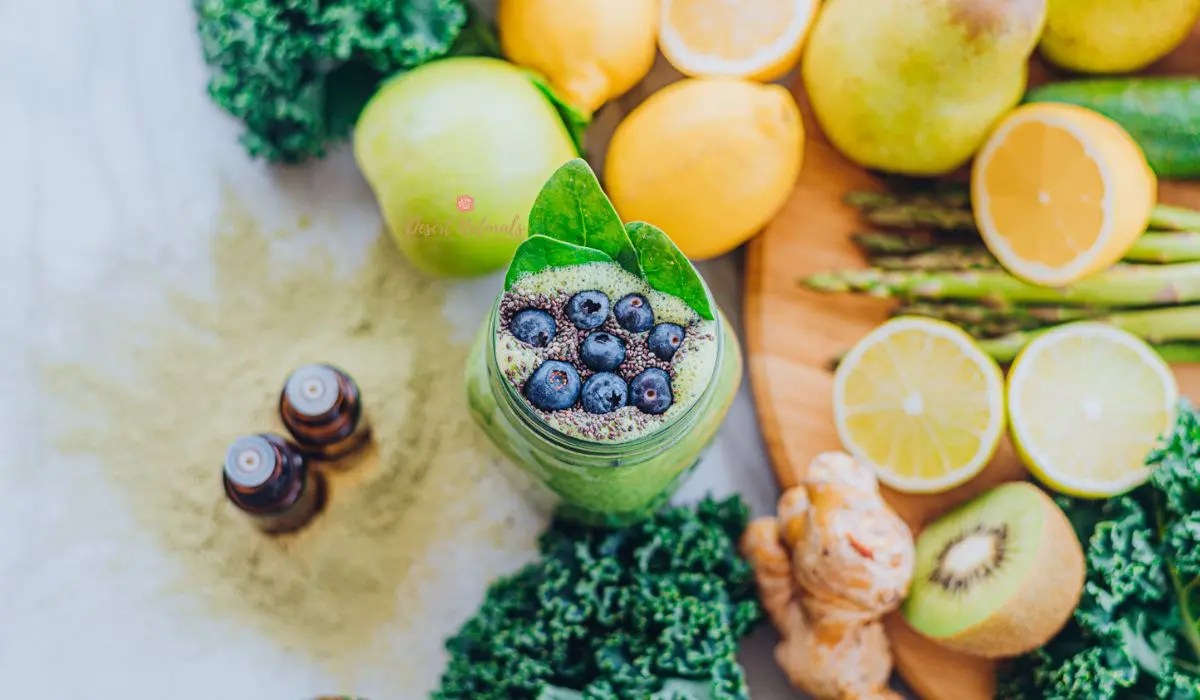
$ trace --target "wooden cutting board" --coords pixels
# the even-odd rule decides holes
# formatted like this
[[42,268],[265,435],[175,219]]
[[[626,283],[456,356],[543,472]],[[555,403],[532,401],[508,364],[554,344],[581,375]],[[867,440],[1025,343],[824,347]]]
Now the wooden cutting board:
[[[774,221],[749,246],[746,265],[745,334],[750,377],[762,432],[776,473],[783,487],[795,484],[796,475],[820,451],[840,448],[832,417],[832,374],[827,367],[830,358],[845,350],[887,317],[888,302],[841,295],[821,295],[800,288],[796,280],[805,275],[832,268],[864,264],[848,236],[860,226],[857,214],[840,202],[846,190],[880,186],[869,174],[842,158],[822,136],[797,82],[793,90],[802,109],[808,137],[802,173],[794,193]],[[914,633],[897,613],[887,620],[898,671],[924,700],[992,700],[994,691],[995,664],[943,650]],[[932,517],[999,482],[1026,477],[1006,439],[992,464],[974,481],[945,493],[927,496],[909,496],[886,490],[885,498],[916,531]],[[1147,72],[1175,75],[1200,75],[1200,26],[1185,45]],[[1161,183],[1160,200],[1200,208],[1200,183]],[[1183,392],[1200,397],[1200,369],[1199,365],[1176,367]],[[1031,64],[1031,83],[1060,79],[1036,59]]]

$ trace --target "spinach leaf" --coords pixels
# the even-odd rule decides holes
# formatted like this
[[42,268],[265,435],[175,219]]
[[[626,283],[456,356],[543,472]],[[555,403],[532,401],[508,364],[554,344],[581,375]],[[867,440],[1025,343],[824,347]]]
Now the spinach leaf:
[[591,118],[563,99],[542,75],[527,69],[526,73],[533,84],[551,103],[555,108],[563,122],[573,142],[577,154],[586,157],[584,142],[586,131],[591,123]]
[[614,207],[601,188],[593,171],[584,159],[577,158],[569,161],[557,169],[542,188],[533,205],[529,217],[529,235],[541,235],[576,245],[601,251],[630,273],[642,278],[637,251],[631,242]]
[[685,256],[662,230],[646,222],[636,221],[626,225],[627,234],[637,252],[646,280],[654,289],[681,299],[706,320],[714,319],[711,299],[699,274]]
[[569,266],[597,262],[613,262],[609,256],[600,251],[540,235],[532,235],[518,246],[505,278],[505,289],[511,289],[516,280],[525,274],[533,274],[548,268]]

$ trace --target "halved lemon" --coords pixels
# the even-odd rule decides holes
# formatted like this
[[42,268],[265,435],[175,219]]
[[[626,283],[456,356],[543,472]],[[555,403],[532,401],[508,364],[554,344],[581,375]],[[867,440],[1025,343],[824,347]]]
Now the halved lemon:
[[899,491],[915,493],[941,492],[970,480],[984,468],[994,454],[1005,427],[1004,382],[1000,367],[962,329],[942,321],[918,317],[898,317],[881,325],[856,344],[839,364],[834,377],[834,414],[837,431],[846,450],[873,466],[881,482]]
[[1010,273],[1035,285],[1063,286],[1117,263],[1145,230],[1156,199],[1157,182],[1140,147],[1120,125],[1094,111],[1068,104],[1036,103],[1017,108],[998,124],[979,152],[972,167],[971,186],[975,221],[988,248]]
[[803,44],[816,13],[819,0],[757,0],[753,3],[730,2],[726,0],[662,0],[659,45],[665,57],[681,73],[694,77],[734,77],[767,82],[787,74],[798,62]]
[[1011,433],[1020,458],[1037,478],[1051,488],[1070,495],[1097,498],[1121,494],[1143,483],[1150,476],[1144,460],[1159,439],[1173,424],[1180,392],[1170,367],[1149,345],[1126,331],[1096,322],[1079,322],[1057,327],[1034,338],[1016,357],[1009,373],[1007,395]]

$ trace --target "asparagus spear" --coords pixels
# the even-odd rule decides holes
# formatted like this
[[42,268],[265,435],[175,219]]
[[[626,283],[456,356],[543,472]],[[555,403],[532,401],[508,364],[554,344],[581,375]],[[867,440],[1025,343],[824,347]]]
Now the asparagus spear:
[[935,203],[905,202],[863,210],[862,215],[865,220],[875,225],[893,228],[930,228],[942,231],[973,231],[977,229],[971,209],[944,206]]
[[[863,231],[852,235],[852,240],[864,251],[872,265],[888,269],[975,269],[999,265],[979,240],[964,241],[930,232]],[[1124,256],[1126,262],[1154,263],[1161,264],[1200,261],[1200,232],[1173,232],[1151,231],[1144,234]]]
[[915,315],[941,319],[962,327],[977,338],[990,338],[1020,331],[1034,330],[1065,322],[1106,316],[1110,310],[1100,307],[1028,306],[994,307],[979,304],[915,302],[898,306],[892,312],[892,316]]
[[1175,265],[1131,265],[1111,268],[1066,287],[1056,288],[1037,286],[1022,281],[1001,270],[961,271],[892,271],[875,268],[830,271],[803,278],[800,283],[813,290],[826,293],[856,292],[884,298],[939,300],[982,300],[1002,304],[1054,304],[1070,306],[1152,306],[1200,301],[1200,263],[1183,263]]
[[[1152,344],[1153,349],[1169,364],[1194,363],[1200,363],[1200,343],[1183,341],[1158,344]],[[1007,365],[1012,363],[1020,349],[1024,347],[1024,343],[1018,344],[1013,341],[983,340],[978,344],[1000,364]],[[843,352],[829,361],[828,368],[831,372],[837,367],[845,353]]]
[[948,244],[947,238],[928,231],[904,232],[876,231],[861,231],[851,235],[852,240],[868,257],[876,255],[904,255],[932,250]]
[[[1194,342],[1200,339],[1200,306],[1187,306],[1116,314],[1095,320],[1121,328],[1146,340],[1152,345],[1159,348],[1170,346],[1174,348],[1185,346],[1197,349],[1188,359],[1176,359],[1167,361],[1186,362],[1200,361],[1200,343]],[[980,340],[979,344],[987,353],[1001,362],[1011,362],[1022,348],[1035,337],[1049,329],[1018,331],[1004,336]]]
[[1200,212],[1182,207],[1159,204],[1154,208],[1148,228],[1155,229],[1162,229],[1172,231],[1191,231],[1200,230]]
[[997,317],[980,323],[958,322],[953,323],[977,340],[991,339],[1002,337],[1015,333],[1027,330],[1036,330],[1041,327],[1025,328],[1014,318]]
[[[1003,365],[1011,364],[1019,352],[1031,338],[1023,338],[1015,336],[1027,334],[1014,334],[1000,338],[979,340],[979,346],[999,363]],[[1195,363],[1200,362],[1200,343],[1190,342],[1171,342],[1151,345],[1168,364],[1189,363]]]
[[896,190],[881,192],[866,190],[856,190],[847,193],[844,198],[845,203],[856,209],[869,210],[905,204],[922,204],[963,209],[970,208],[970,196],[967,189],[947,186],[945,189],[903,193]]
[[949,270],[997,269],[1001,266],[994,256],[983,246],[960,245],[941,247],[909,255],[886,255],[869,258],[869,262],[875,267],[888,270],[924,270],[928,271]]
[[[967,231],[977,229],[968,203],[961,205],[948,196],[918,195],[903,197],[888,193],[853,191],[844,196],[844,202],[859,210],[867,221],[883,226],[895,228],[931,228],[949,231]],[[1200,212],[1180,207],[1160,204],[1154,207],[1147,228],[1156,230],[1177,231],[1200,230]]]
[[1161,264],[1200,261],[1200,231],[1175,232],[1151,231],[1144,234],[1124,256],[1124,260],[1131,262],[1159,263]]

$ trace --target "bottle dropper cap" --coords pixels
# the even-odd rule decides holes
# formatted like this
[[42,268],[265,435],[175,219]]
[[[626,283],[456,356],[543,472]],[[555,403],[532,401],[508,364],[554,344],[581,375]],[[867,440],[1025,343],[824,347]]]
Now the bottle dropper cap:
[[267,482],[276,471],[278,464],[277,451],[264,437],[258,435],[242,436],[233,442],[227,452],[224,465],[224,473],[232,483],[243,488],[257,488]]
[[335,370],[325,365],[314,364],[300,367],[291,374],[285,385],[284,391],[286,399],[297,413],[310,417],[316,417],[326,414],[334,408],[340,395],[339,378]]

